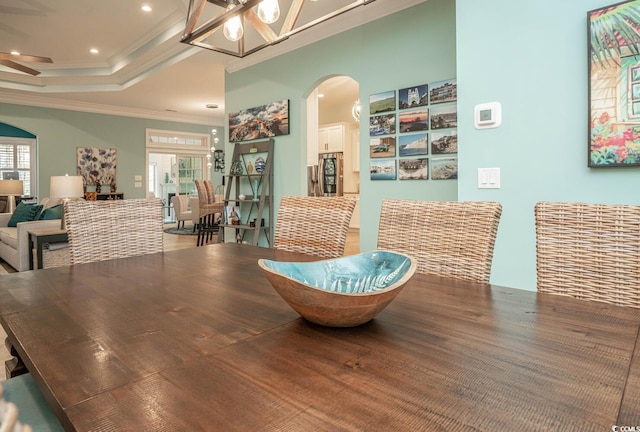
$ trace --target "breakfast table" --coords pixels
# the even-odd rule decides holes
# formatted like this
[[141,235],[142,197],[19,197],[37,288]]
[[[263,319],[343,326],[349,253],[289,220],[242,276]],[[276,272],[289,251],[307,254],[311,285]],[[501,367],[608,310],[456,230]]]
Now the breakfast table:
[[0,321],[12,344],[65,429],[71,431],[490,431],[609,431],[616,426],[640,426],[640,310],[504,287],[415,274],[389,306],[366,324],[349,328],[322,327],[302,319],[278,295],[256,264],[259,258],[287,261],[310,261],[318,258],[234,243],[225,243],[130,258],[11,274],[0,278]]

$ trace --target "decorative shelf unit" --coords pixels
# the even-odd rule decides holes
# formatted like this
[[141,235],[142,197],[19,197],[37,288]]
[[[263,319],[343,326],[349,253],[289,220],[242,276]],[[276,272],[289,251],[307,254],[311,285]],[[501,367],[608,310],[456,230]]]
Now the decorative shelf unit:
[[[219,240],[223,241],[225,233],[229,228],[235,229],[235,237],[238,242],[246,241],[252,245],[259,245],[260,234],[263,233],[268,247],[272,246],[273,230],[272,224],[273,220],[273,156],[274,140],[270,139],[253,143],[235,144],[229,173],[224,202],[225,208],[224,220],[219,231]],[[233,223],[229,220],[234,209],[241,216],[237,222]],[[262,158],[264,166],[261,172],[255,168],[255,163],[258,158]]]

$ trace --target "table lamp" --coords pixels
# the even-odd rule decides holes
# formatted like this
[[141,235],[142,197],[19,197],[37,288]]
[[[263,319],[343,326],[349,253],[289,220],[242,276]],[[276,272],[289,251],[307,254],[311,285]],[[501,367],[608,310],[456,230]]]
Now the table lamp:
[[15,209],[16,205],[15,200],[15,196],[21,196],[23,193],[23,181],[19,180],[11,179],[6,180],[0,180],[0,195],[8,195],[8,207],[7,212],[12,214]]
[[77,199],[84,196],[84,191],[83,176],[70,176],[67,174],[63,176],[51,176],[50,181],[50,198],[61,198],[63,203],[63,208],[61,220],[61,230],[66,228],[64,213],[64,205],[71,199]]

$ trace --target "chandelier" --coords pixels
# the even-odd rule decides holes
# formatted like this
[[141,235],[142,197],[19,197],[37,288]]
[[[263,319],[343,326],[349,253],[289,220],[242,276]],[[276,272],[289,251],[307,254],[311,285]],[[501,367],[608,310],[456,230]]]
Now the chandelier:
[[326,1],[304,0],[190,0],[186,23],[181,42],[242,58],[269,46],[285,40],[298,33],[353,9],[359,6],[368,4],[376,0],[332,0]]
[[[215,172],[219,172],[224,171],[225,166],[224,159],[224,150],[216,149],[215,145],[219,144],[219,138],[215,135],[217,135],[217,129],[213,128],[211,132],[213,136],[213,144],[210,149],[210,153],[207,154],[207,166],[209,169],[213,167]],[[211,162],[212,154],[213,155],[214,163]]]
[[354,103],[352,107],[352,116],[354,120],[358,123],[360,122],[360,118],[361,108],[360,99],[358,98]]

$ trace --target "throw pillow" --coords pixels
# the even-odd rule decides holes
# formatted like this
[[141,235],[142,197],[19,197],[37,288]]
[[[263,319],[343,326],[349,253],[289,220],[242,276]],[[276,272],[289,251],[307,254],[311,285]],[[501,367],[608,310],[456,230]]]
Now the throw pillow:
[[59,204],[59,205],[44,209],[41,214],[39,218],[41,220],[45,220],[62,219],[63,205]]
[[42,205],[27,204],[20,202],[17,206],[8,223],[8,227],[16,227],[18,223],[23,222],[36,220],[42,209]]

